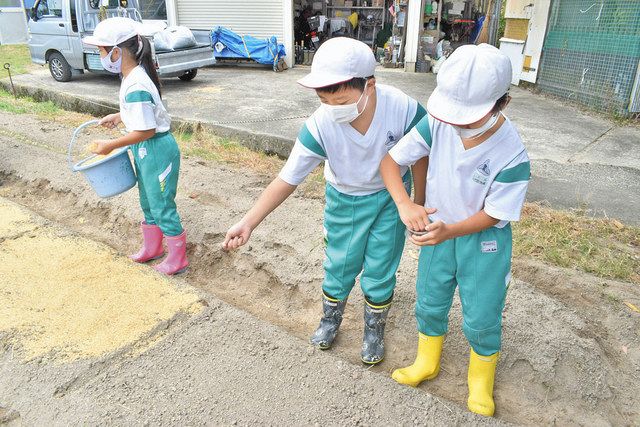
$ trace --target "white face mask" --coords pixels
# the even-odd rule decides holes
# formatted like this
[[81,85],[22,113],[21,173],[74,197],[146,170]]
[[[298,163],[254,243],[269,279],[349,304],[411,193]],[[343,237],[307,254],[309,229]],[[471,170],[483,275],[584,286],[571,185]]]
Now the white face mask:
[[[104,57],[101,58],[101,62],[104,69],[112,73],[117,74],[121,73],[122,63],[122,50],[116,46]],[[120,52],[119,58],[113,63],[111,59],[113,53],[117,48]]]
[[332,120],[338,123],[350,123],[357,119],[364,111],[368,102],[369,96],[367,96],[363,109],[359,112],[358,106],[366,91],[366,86],[365,89],[357,102],[345,105],[329,105],[322,102],[322,107]]
[[483,135],[491,129],[497,122],[502,112],[499,112],[490,117],[488,121],[479,128],[464,128],[457,126],[453,126],[457,134],[463,139],[474,139],[479,137]]

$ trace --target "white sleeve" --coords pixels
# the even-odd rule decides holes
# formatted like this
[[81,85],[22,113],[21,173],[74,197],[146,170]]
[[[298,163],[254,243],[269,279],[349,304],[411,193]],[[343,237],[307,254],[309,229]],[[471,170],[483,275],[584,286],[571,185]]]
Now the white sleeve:
[[279,177],[290,185],[300,185],[304,180],[324,159],[320,156],[314,153],[308,149],[297,140],[285,165],[279,173]]
[[524,203],[530,177],[530,162],[526,151],[523,151],[515,158],[503,169],[498,174],[492,183],[485,201],[484,211],[491,217],[504,221],[519,221],[522,208]]
[[121,109],[121,117],[126,127],[130,131],[143,131],[157,128],[157,124],[155,116],[155,102],[151,93],[136,86],[132,86],[128,91]]
[[313,116],[303,125],[299,133],[291,153],[285,165],[279,175],[280,178],[291,185],[299,185],[322,161],[326,159],[326,153],[320,141],[321,139]]
[[427,115],[422,118],[409,133],[402,138],[389,152],[390,155],[397,164],[401,166],[409,166],[415,164],[415,162],[429,155],[431,150],[432,143],[429,116]]

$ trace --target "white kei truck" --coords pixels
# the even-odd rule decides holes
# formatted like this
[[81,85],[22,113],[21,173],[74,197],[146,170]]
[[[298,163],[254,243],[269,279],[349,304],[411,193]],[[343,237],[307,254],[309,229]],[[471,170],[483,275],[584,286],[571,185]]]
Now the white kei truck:
[[[37,0],[32,9],[29,24],[29,47],[33,63],[44,65],[48,64],[51,75],[56,81],[63,82],[70,81],[74,75],[78,75],[87,71],[101,73],[106,73],[101,64],[97,48],[85,45],[81,41],[83,37],[91,34],[101,18],[123,16],[142,22],[138,0]],[[155,50],[153,38],[149,36],[158,73],[161,78],[177,77],[184,81],[192,80],[196,76],[198,68],[214,65],[215,63],[209,30],[191,30],[197,43],[192,47],[165,51]]]

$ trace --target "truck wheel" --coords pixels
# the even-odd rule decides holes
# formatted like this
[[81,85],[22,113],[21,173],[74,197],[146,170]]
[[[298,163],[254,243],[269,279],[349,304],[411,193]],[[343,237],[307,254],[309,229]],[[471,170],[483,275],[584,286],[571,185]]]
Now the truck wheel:
[[72,76],[72,72],[71,68],[69,64],[66,60],[63,55],[58,52],[53,52],[48,58],[50,72],[53,78],[57,81],[62,82],[66,82],[70,81]]
[[192,69],[187,71],[182,75],[178,78],[183,81],[190,81],[194,79],[196,77],[197,73],[197,69]]

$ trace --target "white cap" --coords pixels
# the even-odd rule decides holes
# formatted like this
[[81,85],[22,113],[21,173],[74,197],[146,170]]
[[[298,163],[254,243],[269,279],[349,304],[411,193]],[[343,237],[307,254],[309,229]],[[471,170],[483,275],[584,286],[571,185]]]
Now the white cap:
[[299,80],[299,84],[306,87],[315,89],[345,82],[355,78],[365,78],[373,76],[377,63],[371,48],[361,41],[344,37],[336,37],[323,43],[315,54],[311,68],[311,73]]
[[99,46],[115,46],[139,34],[140,23],[129,18],[119,17],[114,17],[101,21],[96,27],[92,36],[83,37],[82,42],[88,45]]
[[466,125],[479,121],[491,111],[497,100],[509,91],[512,74],[512,69],[510,59],[498,49],[488,44],[465,45],[458,48],[446,59],[437,75],[437,86],[427,102],[427,109],[430,115],[439,120],[453,125]]

